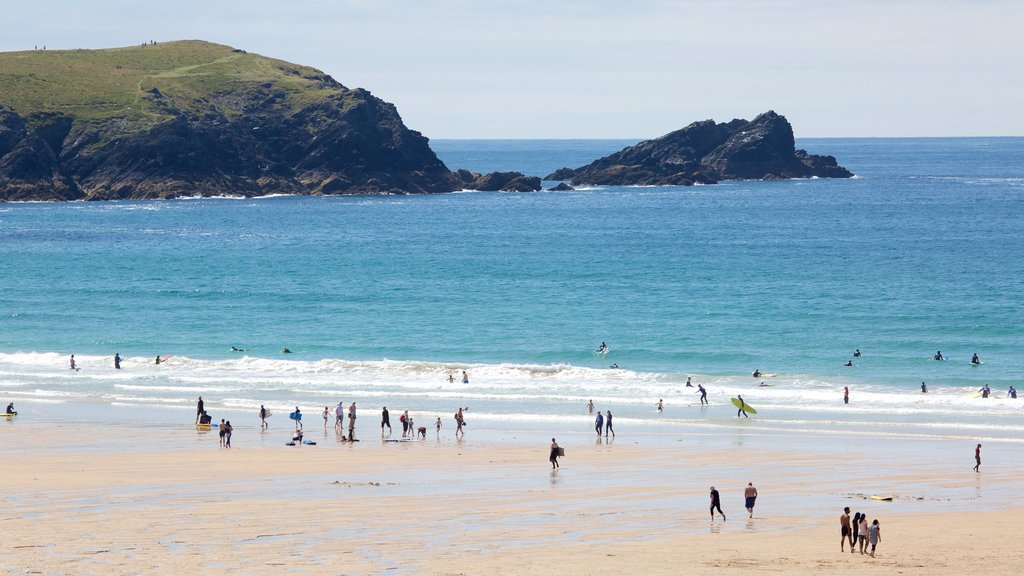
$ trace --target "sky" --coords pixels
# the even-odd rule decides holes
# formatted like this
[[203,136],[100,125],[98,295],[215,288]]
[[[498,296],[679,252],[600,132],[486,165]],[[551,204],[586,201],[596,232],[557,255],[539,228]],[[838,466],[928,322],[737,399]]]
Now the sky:
[[125,47],[149,40],[202,39],[319,68],[349,87],[362,87],[396,105],[407,126],[433,138],[652,138],[702,119],[750,118],[770,108],[790,119],[797,137],[1024,136],[1024,33],[1024,3],[1019,0],[692,0],[404,0],[166,0],[152,3],[135,0],[10,0],[0,14],[0,50]]

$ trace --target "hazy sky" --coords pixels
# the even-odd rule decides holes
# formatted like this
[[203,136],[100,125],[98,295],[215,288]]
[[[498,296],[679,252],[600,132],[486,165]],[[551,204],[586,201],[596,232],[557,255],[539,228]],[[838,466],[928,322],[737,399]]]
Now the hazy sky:
[[761,1],[535,0],[271,0],[9,0],[0,14],[0,50],[113,47],[150,40],[204,39],[320,68],[347,86],[365,88],[397,106],[406,124],[432,138],[547,138],[654,137],[700,119],[730,120],[772,109],[789,117],[798,136],[867,136],[1024,135],[1024,3],[1020,0],[767,0]]

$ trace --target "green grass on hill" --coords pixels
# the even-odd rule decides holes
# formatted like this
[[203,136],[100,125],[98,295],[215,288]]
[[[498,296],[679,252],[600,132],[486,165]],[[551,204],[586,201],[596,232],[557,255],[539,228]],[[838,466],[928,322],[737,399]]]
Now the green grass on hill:
[[[175,41],[153,45],[97,50],[40,50],[0,53],[0,102],[25,117],[40,112],[61,112],[80,121],[91,122],[114,118],[124,118],[144,125],[162,122],[170,117],[165,105],[189,113],[212,107],[230,117],[237,115],[248,94],[257,89],[282,91],[287,95],[275,105],[297,109],[338,90],[323,85],[324,73],[312,68],[235,50],[230,47],[202,41]],[[157,88],[164,98],[155,98],[148,91]]]

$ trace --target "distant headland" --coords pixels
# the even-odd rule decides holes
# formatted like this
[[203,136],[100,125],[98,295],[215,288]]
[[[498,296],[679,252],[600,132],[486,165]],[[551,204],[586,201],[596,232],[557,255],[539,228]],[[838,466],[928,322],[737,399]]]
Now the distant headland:
[[[0,201],[51,201],[171,198],[185,196],[227,196],[444,193],[459,190],[532,191],[541,189],[541,179],[516,172],[475,173],[449,169],[429,147],[427,137],[405,126],[395,106],[360,88],[349,89],[320,70],[204,41],[188,40],[100,50],[40,50],[0,53]],[[831,156],[816,156],[794,149],[792,130],[785,118],[769,111],[751,121],[699,122],[655,140],[643,142],[578,169],[561,169],[547,178],[581,184],[693,184],[735,178],[851,177]]]
[[463,189],[539,190],[540,179],[505,173],[486,175],[450,171],[428,146],[428,139],[404,125],[395,107],[363,89],[349,89],[319,70],[204,41],[176,41],[102,50],[40,50],[0,53],[0,200],[44,200],[48,201],[168,198],[190,196],[293,194],[409,194],[447,192]]

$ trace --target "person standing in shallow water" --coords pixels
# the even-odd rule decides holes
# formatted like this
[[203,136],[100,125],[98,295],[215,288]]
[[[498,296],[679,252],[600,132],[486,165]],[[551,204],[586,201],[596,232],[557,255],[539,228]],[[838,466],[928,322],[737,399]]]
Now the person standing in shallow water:
[[976,472],[980,472],[981,459],[981,455],[980,455],[982,444],[978,443],[976,447],[975,455],[976,463],[975,467],[972,469]]
[[843,397],[844,401],[844,404],[849,404],[849,391],[848,387],[844,387],[844,393]]
[[701,405],[709,405],[707,398],[707,392],[705,388],[704,388],[702,384],[698,384],[698,392],[701,394],[700,399]]
[[382,413],[381,430],[383,436],[385,425],[388,429],[388,433],[390,434],[391,430],[390,420],[389,416],[389,412],[385,405],[382,408]]
[[549,456],[549,460],[552,464],[552,468],[555,469],[559,467],[558,459],[559,455],[559,447],[557,443],[555,438],[552,438]]
[[598,437],[601,437],[603,433],[604,422],[604,418],[602,413],[598,410],[597,416],[595,420],[595,426],[596,432]]
[[119,353],[115,353],[114,361],[114,365],[115,369],[120,370],[121,368],[120,364],[122,359],[119,355]]
[[607,439],[609,432],[614,439],[615,433],[612,426],[612,421],[613,417],[611,412],[608,410],[606,411],[605,426],[605,436]]
[[588,403],[588,412],[589,414],[593,414],[594,409],[594,405],[592,400],[591,399]]

